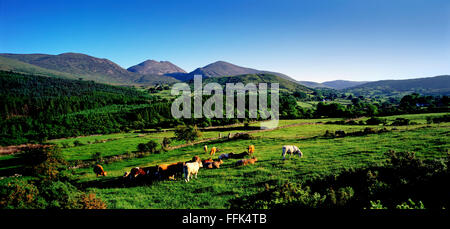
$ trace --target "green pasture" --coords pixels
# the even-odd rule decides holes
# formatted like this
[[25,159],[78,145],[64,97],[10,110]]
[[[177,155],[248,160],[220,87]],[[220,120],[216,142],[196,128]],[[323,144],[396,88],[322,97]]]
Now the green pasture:
[[[328,121],[335,121],[339,119],[280,120],[280,126],[299,124],[299,125],[252,133],[253,140],[217,140],[206,143],[210,147],[215,146],[222,150],[212,158],[216,158],[222,153],[239,153],[245,150],[250,143],[256,146],[255,154],[259,160],[256,164],[243,167],[235,166],[237,159],[225,160],[220,169],[201,169],[197,178],[186,183],[180,174],[175,181],[158,181],[135,185],[127,185],[120,177],[136,165],[141,167],[189,160],[198,154],[203,160],[210,156],[202,151],[204,143],[137,158],[137,157],[102,165],[109,175],[105,177],[96,177],[91,168],[73,169],[72,173],[82,188],[95,193],[106,202],[109,208],[155,208],[160,209],[173,208],[180,209],[193,208],[228,208],[228,201],[233,198],[256,193],[263,190],[265,185],[281,184],[286,181],[303,182],[327,175],[336,175],[345,170],[353,168],[360,168],[384,163],[389,150],[415,152],[418,157],[425,159],[446,157],[450,148],[450,123],[426,124],[426,116],[441,116],[442,114],[421,114],[384,117],[390,120],[401,117],[410,119],[419,124],[406,126],[380,126],[323,124]],[[62,149],[64,157],[69,160],[90,160],[93,153],[101,152],[103,156],[117,155],[136,150],[136,146],[151,139],[161,142],[163,137],[173,137],[172,131],[145,134],[133,133],[125,133],[54,140],[50,141],[57,144],[70,143],[71,147]],[[323,136],[327,130],[331,132],[342,130],[348,133],[364,130],[367,126],[377,130],[386,128],[388,132],[358,136],[351,136],[336,138],[327,138]],[[281,146],[289,144],[297,145],[305,155],[301,158],[296,157],[283,161],[281,155]],[[221,133],[225,136],[230,132],[246,132],[241,129],[222,131],[204,131],[202,138],[216,137]],[[13,155],[0,157],[0,163],[4,163],[13,158]],[[73,140],[78,140],[87,145],[72,147]],[[104,143],[86,144],[97,140],[109,140]],[[172,145],[184,144],[184,142],[176,141]],[[258,126],[257,122],[249,126]]]

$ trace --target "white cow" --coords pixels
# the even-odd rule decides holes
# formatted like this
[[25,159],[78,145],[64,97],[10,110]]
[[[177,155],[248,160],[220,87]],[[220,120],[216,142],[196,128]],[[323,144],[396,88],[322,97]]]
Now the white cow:
[[191,162],[185,163],[185,165],[183,167],[183,172],[185,176],[185,181],[187,182],[189,181],[191,176],[194,175],[195,175],[195,178],[197,178],[198,171],[200,167],[203,167],[202,162],[201,162],[195,161],[197,162]]
[[297,146],[291,145],[285,145],[285,147],[284,145],[282,149],[283,153],[282,151],[283,160],[285,160],[286,153],[287,154],[291,155],[289,157],[289,158],[294,154],[298,153],[300,159],[303,155],[303,154]]

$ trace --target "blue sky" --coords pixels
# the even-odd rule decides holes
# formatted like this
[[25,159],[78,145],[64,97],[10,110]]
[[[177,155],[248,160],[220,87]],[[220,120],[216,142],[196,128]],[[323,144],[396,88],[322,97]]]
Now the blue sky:
[[286,1],[246,0],[138,1],[83,1],[42,1],[0,0],[0,53],[37,53],[58,54],[66,52],[77,52],[108,59],[126,68],[148,59],[171,61],[188,72],[218,60],[223,60],[242,66],[284,73],[298,80],[307,80],[319,82],[336,79],[359,80],[401,79],[450,74],[450,0],[372,0]]

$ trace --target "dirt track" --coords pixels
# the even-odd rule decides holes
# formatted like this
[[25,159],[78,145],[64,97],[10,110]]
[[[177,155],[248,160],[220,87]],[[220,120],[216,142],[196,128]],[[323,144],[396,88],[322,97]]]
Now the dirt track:
[[32,148],[36,148],[41,147],[44,145],[36,144],[22,144],[20,145],[14,145],[10,146],[0,147],[0,155],[5,155],[12,154],[16,153],[20,151],[24,148],[28,148],[26,147]]

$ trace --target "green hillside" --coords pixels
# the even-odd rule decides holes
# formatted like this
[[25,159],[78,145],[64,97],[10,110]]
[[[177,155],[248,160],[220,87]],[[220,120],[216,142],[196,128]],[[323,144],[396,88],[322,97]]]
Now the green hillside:
[[65,79],[0,71],[0,145],[18,144],[27,142],[38,141],[49,138],[56,138],[81,135],[118,132],[133,128],[149,127],[153,124],[160,123],[169,118],[170,104],[146,93],[140,92],[132,88],[114,86],[105,84],[100,84],[90,81]]
[[395,96],[399,97],[404,95],[413,93],[417,93],[425,95],[450,95],[450,75],[442,75],[433,77],[402,80],[384,80],[373,82],[366,83],[364,84],[349,88],[343,91],[352,93],[357,96],[373,97],[380,96],[394,97]]
[[67,53],[58,55],[34,54],[0,54],[0,70],[37,75],[47,76],[60,78],[75,79],[92,80],[99,83],[104,83],[116,85],[152,85],[179,82],[174,78],[169,76],[149,75],[144,75],[137,73],[131,72],[106,59],[97,58],[82,54],[72,53]]
[[49,69],[42,68],[38,66],[30,64],[17,60],[0,56],[0,70],[7,71],[11,71],[21,73],[25,73],[37,75],[42,75],[60,78],[75,79],[82,77],[77,75],[63,72],[61,72]]
[[209,83],[214,82],[218,83],[222,85],[226,85],[228,83],[242,83],[245,85],[249,83],[279,83],[280,90],[301,91],[307,93],[311,93],[314,91],[307,87],[293,82],[275,75],[269,74],[247,74],[245,75],[230,76],[218,77],[212,77],[203,79],[203,83]]

